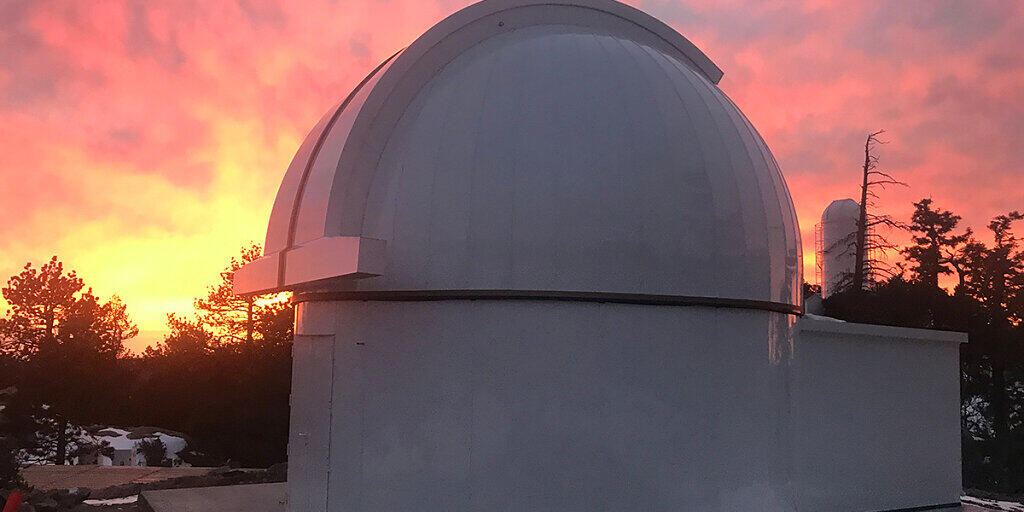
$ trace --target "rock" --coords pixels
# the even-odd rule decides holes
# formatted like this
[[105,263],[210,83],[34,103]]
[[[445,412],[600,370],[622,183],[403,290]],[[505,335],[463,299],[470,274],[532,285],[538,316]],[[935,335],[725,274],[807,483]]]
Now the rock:
[[47,496],[38,501],[33,502],[34,507],[37,512],[57,512],[60,507],[58,503],[54,498]]
[[287,475],[287,463],[278,463],[273,465],[272,465],[266,470],[269,475],[274,476],[278,476],[283,477]]
[[36,512],[36,508],[32,505],[27,503],[23,503],[17,510],[17,512]]
[[73,490],[62,490],[57,492],[54,498],[60,509],[70,509],[81,503],[89,494],[82,495],[77,488]]

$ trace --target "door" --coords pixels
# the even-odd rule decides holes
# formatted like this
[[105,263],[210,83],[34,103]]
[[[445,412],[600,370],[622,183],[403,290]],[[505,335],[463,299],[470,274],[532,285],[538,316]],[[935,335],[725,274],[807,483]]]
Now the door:
[[326,510],[329,457],[331,402],[333,371],[334,335],[295,335],[293,346],[293,369],[292,376],[290,429],[288,451],[289,509],[295,512],[321,512]]

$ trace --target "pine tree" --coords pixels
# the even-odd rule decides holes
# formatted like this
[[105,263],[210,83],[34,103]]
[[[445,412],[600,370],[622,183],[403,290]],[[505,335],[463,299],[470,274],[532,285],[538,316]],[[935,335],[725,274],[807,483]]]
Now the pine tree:
[[225,343],[236,341],[245,342],[250,345],[257,341],[263,343],[281,343],[290,341],[293,322],[293,309],[288,300],[291,295],[286,293],[255,296],[238,296],[233,293],[233,281],[235,272],[244,265],[259,258],[263,252],[261,246],[255,243],[242,248],[239,257],[232,257],[227,266],[220,274],[220,282],[208,288],[207,296],[195,300],[194,305],[201,323],[211,329],[218,342]]
[[2,350],[20,358],[27,358],[36,352],[42,344],[56,341],[57,331],[68,312],[77,302],[75,295],[81,291],[84,284],[74,271],[64,274],[62,263],[55,256],[38,270],[29,263],[25,266],[23,271],[9,280],[7,286],[2,289],[2,293],[9,305],[8,315],[0,320],[0,332],[3,336],[4,345]]
[[1024,249],[1012,230],[1013,223],[1024,219],[1024,214],[1014,211],[995,217],[988,226],[993,235],[994,243],[991,248],[977,241],[969,242],[963,251],[966,270],[962,292],[976,301],[978,305],[975,324],[972,330],[972,344],[977,343],[989,368],[989,397],[995,448],[993,464],[1005,479],[1011,456],[1011,416],[1010,389],[1018,387],[1009,376],[1024,356],[1024,335],[1022,325],[1024,318]]
[[170,356],[182,358],[193,358],[209,354],[216,347],[214,335],[199,321],[190,321],[172,313],[167,315],[170,332],[156,347],[147,347],[145,355],[149,357]]
[[[73,270],[65,274],[62,262],[55,257],[38,269],[27,264],[22,272],[11,278],[1,292],[11,307],[0,321],[4,353],[24,363],[25,369],[18,385],[18,396],[32,410],[30,414],[41,427],[33,445],[24,447],[29,451],[36,450],[49,461],[60,464],[67,461],[76,423],[89,421],[111,410],[114,395],[121,393],[119,356],[124,354],[124,341],[136,335],[139,331],[127,314],[125,305],[117,297],[104,303],[89,289],[84,289],[84,283]],[[23,436],[25,443],[32,440]]]
[[[939,276],[953,273],[950,267],[960,269],[958,254],[964,244],[970,240],[972,232],[969,228],[961,234],[953,234],[961,218],[949,211],[938,208],[933,209],[931,199],[926,198],[914,203],[915,209],[908,229],[914,234],[912,238],[914,245],[905,248],[901,251],[912,264],[911,269],[916,274],[916,280],[934,288],[939,288]],[[958,270],[962,284],[963,281],[962,270]]]
[[142,439],[138,444],[138,448],[141,452],[146,460],[146,466],[158,466],[171,467],[171,461],[167,457],[167,452],[166,447],[162,440],[158,437]]
[[966,293],[980,303],[984,312],[983,320],[986,324],[996,327],[1001,327],[1020,324],[1024,319],[1024,251],[1021,246],[1021,239],[1017,238],[1012,230],[1013,223],[1024,219],[1024,213],[1014,211],[996,217],[987,225],[993,235],[994,245],[990,248],[977,241],[972,241],[964,248],[963,253],[966,269],[964,287]]
[[23,421],[10,406],[17,389],[12,385],[0,390],[0,490],[7,490],[19,487],[23,484],[20,475],[21,465],[17,455],[20,445],[18,441],[17,434],[20,429],[19,424]]

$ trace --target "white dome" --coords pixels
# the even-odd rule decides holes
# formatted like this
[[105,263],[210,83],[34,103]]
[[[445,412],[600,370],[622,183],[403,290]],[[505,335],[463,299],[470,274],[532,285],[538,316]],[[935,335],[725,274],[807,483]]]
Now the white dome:
[[790,195],[772,154],[748,120],[716,85],[722,72],[682,36],[642,12],[609,0],[564,0],[559,6],[537,1],[485,0],[447,18],[372,73],[345,101],[330,110],[306,138],[287,172],[273,208],[265,245],[266,258],[240,271],[235,290],[242,293],[284,289],[386,291],[421,290],[495,290],[586,292],[719,298],[770,303],[783,310],[799,310],[802,277],[799,231]]
[[859,217],[860,211],[860,206],[855,200],[847,198],[846,199],[836,200],[832,201],[823,212],[822,217],[822,222],[841,221],[846,221],[851,218],[855,219]]

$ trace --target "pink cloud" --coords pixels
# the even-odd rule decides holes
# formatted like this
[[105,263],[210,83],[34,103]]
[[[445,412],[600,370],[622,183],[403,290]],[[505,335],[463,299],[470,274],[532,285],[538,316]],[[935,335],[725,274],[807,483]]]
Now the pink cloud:
[[[144,330],[160,330],[165,312],[185,310],[240,244],[261,238],[278,182],[301,138],[313,123],[372,67],[467,1],[433,0],[140,2],[99,0],[94,2],[13,0],[0,6],[0,211],[7,220],[0,229],[0,276],[10,275],[25,263],[59,253],[102,293],[120,293],[130,305]],[[992,215],[1024,206],[1024,154],[1017,149],[1016,135],[1024,132],[1024,58],[1017,49],[1024,22],[1021,4],[1013,2],[894,1],[878,3],[641,0],[632,3],[666,21],[696,43],[726,72],[721,85],[761,131],[785,171],[803,227],[807,271],[813,270],[813,226],[822,209],[834,198],[856,197],[862,140],[867,131],[884,128],[891,143],[881,149],[882,164],[912,186],[885,193],[879,207],[906,218],[912,201],[927,196],[963,215],[966,223],[981,229]]]

